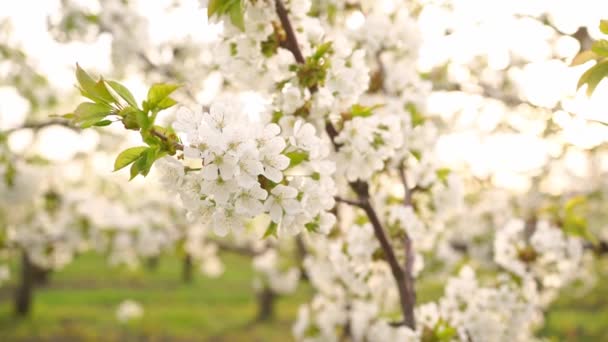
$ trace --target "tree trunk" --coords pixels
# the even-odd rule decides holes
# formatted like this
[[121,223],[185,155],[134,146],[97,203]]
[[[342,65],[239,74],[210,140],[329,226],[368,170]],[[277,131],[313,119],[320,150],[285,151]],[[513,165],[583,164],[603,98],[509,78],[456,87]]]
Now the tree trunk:
[[49,284],[49,282],[51,271],[50,269],[46,269],[38,266],[34,264],[31,265],[32,269],[33,278],[35,285],[40,286],[45,286]]
[[268,321],[274,319],[274,308],[275,300],[277,296],[270,288],[265,286],[260,293],[257,294],[258,308],[258,312],[257,316],[256,321],[260,322],[261,321]]
[[21,271],[21,275],[20,282],[16,290],[15,299],[15,314],[20,317],[25,317],[29,315],[31,311],[31,307],[34,291],[34,267],[25,251],[22,252]]
[[147,258],[146,263],[147,269],[150,271],[156,271],[158,268],[160,259],[159,256],[155,256]]
[[183,260],[182,271],[182,281],[185,283],[191,283],[193,278],[193,266],[192,257],[188,254],[186,254]]

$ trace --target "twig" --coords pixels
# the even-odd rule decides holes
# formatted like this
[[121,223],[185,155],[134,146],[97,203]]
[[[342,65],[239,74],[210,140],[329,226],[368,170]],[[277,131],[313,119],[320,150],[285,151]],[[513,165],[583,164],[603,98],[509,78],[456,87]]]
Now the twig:
[[338,202],[348,204],[356,207],[360,207],[360,208],[364,205],[360,201],[343,198],[339,196],[335,196],[335,201]]

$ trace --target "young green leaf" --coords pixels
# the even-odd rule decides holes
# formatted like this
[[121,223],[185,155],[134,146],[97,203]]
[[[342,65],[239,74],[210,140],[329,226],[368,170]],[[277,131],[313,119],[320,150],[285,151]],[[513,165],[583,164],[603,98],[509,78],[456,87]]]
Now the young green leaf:
[[290,160],[289,168],[290,167],[294,167],[300,164],[305,161],[309,161],[309,156],[307,152],[301,151],[294,151],[286,154],[286,155]]
[[265,232],[263,236],[264,239],[269,237],[272,236],[277,237],[277,234],[278,226],[275,222],[271,222]]
[[157,109],[159,110],[163,110],[169,108],[173,106],[178,103],[175,100],[170,97],[167,97],[157,104]]
[[597,59],[599,56],[591,50],[587,50],[580,53],[575,56],[570,65],[571,66],[575,66],[583,64],[589,61]]
[[599,28],[602,33],[608,35],[608,20],[601,20],[600,23]]
[[374,110],[383,106],[382,104],[375,105],[367,107],[368,106],[363,106],[358,104],[354,104],[351,108],[351,115],[354,117],[358,117],[356,116],[363,117],[368,117],[372,115]]
[[74,119],[75,123],[79,124],[81,128],[86,128],[90,127],[103,119],[112,113],[113,108],[109,105],[96,103],[84,102],[79,105],[74,112]]
[[608,40],[601,39],[593,43],[591,50],[591,51],[600,56],[604,57],[608,57]]
[[588,96],[592,95],[597,86],[602,80],[604,77],[608,76],[608,60],[604,60],[599,62],[584,73],[580,78],[577,87],[579,90],[582,85],[587,84],[587,92],[586,90]]
[[130,91],[124,86],[116,81],[106,80],[105,82],[123,99],[128,103],[131,107],[138,108],[137,103],[134,97]]
[[220,0],[209,0],[207,10],[208,18],[210,18],[215,14],[217,13],[221,5],[222,1]]
[[146,157],[143,155],[135,161],[131,166],[130,171],[130,180],[134,179],[140,172],[140,160],[141,160]]
[[110,120],[103,120],[98,122],[94,124],[93,125],[93,126],[102,127],[108,126],[113,122]]
[[121,169],[136,161],[149,147],[143,146],[139,147],[135,147],[129,148],[121,152],[117,157],[114,164],[114,172]]
[[177,89],[181,86],[180,85],[172,84],[155,84],[148,90],[147,103],[147,107],[152,111],[156,110],[160,110],[159,105],[164,100]]
[[437,178],[443,182],[446,183],[451,172],[452,171],[448,168],[440,168],[436,170],[436,172]]
[[97,81],[97,82],[92,78],[77,64],[76,76],[79,84],[82,95],[88,98],[97,103],[109,104],[117,102],[107,89],[103,80]]
[[235,2],[230,8],[229,12],[231,21],[234,26],[238,27],[241,31],[245,31],[245,26],[244,21],[243,10],[242,5],[240,0],[239,1],[235,1]]

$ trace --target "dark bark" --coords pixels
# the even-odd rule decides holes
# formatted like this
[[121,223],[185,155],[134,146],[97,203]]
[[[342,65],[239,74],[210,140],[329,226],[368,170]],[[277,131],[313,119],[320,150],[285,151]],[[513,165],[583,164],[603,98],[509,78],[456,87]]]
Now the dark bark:
[[40,267],[34,264],[32,264],[32,270],[34,281],[34,283],[38,286],[46,286],[48,285],[50,280],[50,276],[52,272],[50,269],[46,269],[42,267]]
[[[400,299],[400,304],[403,315],[404,324],[415,330],[414,308],[415,302],[415,295],[412,276],[410,267],[413,262],[411,241],[406,242],[406,263],[405,267],[401,267],[395,255],[394,249],[389,240],[378,216],[370,201],[369,192],[369,186],[366,182],[358,181],[349,184],[352,190],[357,196],[358,201],[352,202],[365,211],[373,227],[375,235],[380,244],[390,268],[397,286]],[[287,12],[286,8],[281,0],[275,0],[276,12],[283,28],[286,34],[286,41],[280,44],[292,53],[297,63],[301,64],[305,62]],[[337,151],[342,146],[336,142],[338,131],[331,122],[327,121],[325,127],[326,131],[332,142],[334,149]],[[310,92],[314,92],[317,88],[312,88]]]
[[182,274],[182,281],[185,283],[191,283],[193,279],[193,263],[192,258],[189,254],[185,254],[184,259],[183,257]]
[[159,256],[155,256],[147,258],[146,262],[146,266],[149,271],[155,271],[158,269],[160,260]]
[[275,300],[278,296],[268,287],[264,287],[261,292],[257,293],[258,311],[256,321],[260,322],[263,321],[269,321],[274,318],[275,310]]
[[15,296],[15,314],[19,317],[27,317],[31,312],[31,310],[34,292],[34,266],[26,252],[22,252],[21,263],[21,272],[18,287],[17,285]]

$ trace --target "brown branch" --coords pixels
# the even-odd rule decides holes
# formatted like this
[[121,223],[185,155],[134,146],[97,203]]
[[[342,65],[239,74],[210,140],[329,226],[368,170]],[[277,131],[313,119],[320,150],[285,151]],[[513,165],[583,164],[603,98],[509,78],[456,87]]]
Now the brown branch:
[[360,201],[343,198],[339,196],[335,196],[334,198],[336,202],[347,204],[357,207],[361,207],[364,205]]
[[25,122],[22,126],[6,130],[0,133],[8,135],[21,130],[28,129],[39,130],[47,127],[54,126],[61,126],[66,127],[73,130],[80,130],[80,128],[71,125],[69,121],[65,120],[61,120],[51,120],[36,122]]
[[[416,301],[415,282],[413,275],[413,268],[415,260],[415,256],[411,239],[407,233],[404,235],[405,262],[404,273],[407,305],[408,311],[404,312],[404,318],[405,324],[415,329],[415,319],[413,309],[415,306]],[[410,189],[403,164],[402,162],[398,168],[398,172],[404,189],[404,198],[403,203],[405,207],[413,207],[412,197],[417,187]]]
[[[414,289],[407,284],[408,280],[403,269],[400,265],[394,251],[393,247],[389,241],[385,231],[379,218],[369,199],[369,185],[365,182],[359,181],[348,183],[357,196],[359,200],[357,204],[366,214],[371,223],[376,237],[380,244],[389,265],[397,286],[400,299],[400,304],[406,326],[415,329],[414,311],[414,304],[410,299],[409,292]],[[285,31],[287,40],[284,45],[294,56],[297,63],[301,64],[306,63],[299,46],[286,10],[281,0],[275,0],[277,14]],[[326,131],[336,151],[342,146],[335,141],[338,133],[332,122],[326,121]],[[310,91],[314,92],[315,88]]]
[[302,64],[306,62],[301,51],[294,31],[288,16],[287,10],[281,0],[276,0],[275,2],[276,12],[281,22],[282,27],[285,31],[287,41],[284,42],[284,47],[290,51],[293,55],[297,63]]
[[408,310],[404,312],[404,321],[407,326],[415,330],[416,326],[414,311],[416,301],[415,280],[413,274],[413,269],[415,260],[415,256],[412,241],[406,232],[404,239],[404,246],[406,257],[404,275],[405,294],[406,294],[405,303]]

